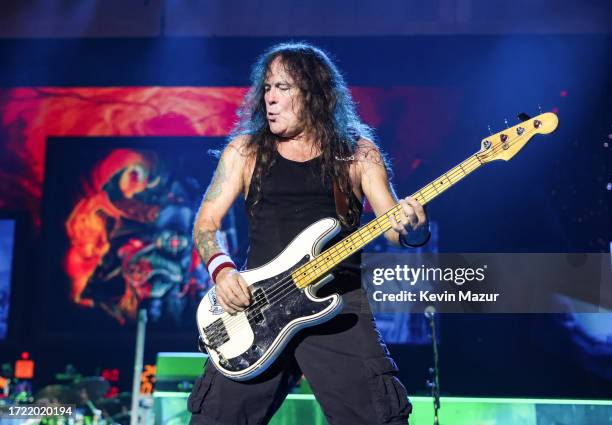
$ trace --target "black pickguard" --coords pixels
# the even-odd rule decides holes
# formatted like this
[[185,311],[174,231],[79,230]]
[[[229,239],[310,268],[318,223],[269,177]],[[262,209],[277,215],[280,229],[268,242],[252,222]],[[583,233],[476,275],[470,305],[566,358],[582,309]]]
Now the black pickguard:
[[[309,260],[309,256],[305,256],[302,260],[286,271],[278,275],[251,285],[253,301],[246,312],[255,337],[253,345],[238,357],[220,360],[221,366],[231,372],[237,372],[248,368],[268,353],[281,331],[293,320],[316,314],[327,308],[334,301],[330,300],[319,302],[313,301],[306,296],[303,289],[297,289],[291,277],[291,273],[300,266]],[[224,324],[219,320],[205,329],[206,334],[213,333],[217,339],[208,338],[210,342],[208,349],[212,349],[228,340],[226,330],[221,328]],[[281,284],[285,289],[282,293],[282,299],[279,298],[279,288]],[[331,310],[327,319],[331,319],[336,313]],[[284,283],[279,283],[282,279]]]

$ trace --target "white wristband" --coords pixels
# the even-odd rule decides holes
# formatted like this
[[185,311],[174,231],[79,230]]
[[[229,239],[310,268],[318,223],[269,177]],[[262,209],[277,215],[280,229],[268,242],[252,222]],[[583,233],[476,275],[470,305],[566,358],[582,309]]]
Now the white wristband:
[[219,272],[223,269],[228,267],[236,269],[236,266],[229,256],[223,253],[217,253],[210,258],[206,265],[206,267],[212,280],[216,285],[216,278]]

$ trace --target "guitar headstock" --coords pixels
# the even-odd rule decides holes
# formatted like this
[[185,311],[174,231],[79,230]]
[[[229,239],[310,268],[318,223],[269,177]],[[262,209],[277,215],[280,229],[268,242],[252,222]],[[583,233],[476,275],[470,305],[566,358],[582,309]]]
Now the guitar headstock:
[[534,135],[541,134],[547,134],[552,132],[558,127],[558,118],[553,112],[547,112],[526,120],[521,123],[490,136],[482,140],[480,150],[476,155],[483,163],[495,160],[503,160],[507,161],[520,151],[523,147]]

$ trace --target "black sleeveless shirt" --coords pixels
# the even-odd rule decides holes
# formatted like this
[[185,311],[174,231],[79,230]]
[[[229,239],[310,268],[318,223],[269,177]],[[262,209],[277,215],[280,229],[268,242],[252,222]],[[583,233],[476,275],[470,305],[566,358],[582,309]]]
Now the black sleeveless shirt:
[[[250,244],[247,259],[247,269],[261,266],[275,257],[305,228],[319,219],[330,217],[338,218],[335,203],[332,177],[326,178],[324,185],[321,178],[321,156],[302,162],[293,161],[285,158],[277,152],[275,161],[268,173],[262,176],[261,189],[262,195],[258,202],[254,205],[255,191],[252,178],[246,201]],[[357,226],[350,228],[343,226],[341,232],[327,244],[327,248],[356,230]],[[358,250],[353,256],[343,262],[340,266],[351,268],[359,267],[360,253]]]

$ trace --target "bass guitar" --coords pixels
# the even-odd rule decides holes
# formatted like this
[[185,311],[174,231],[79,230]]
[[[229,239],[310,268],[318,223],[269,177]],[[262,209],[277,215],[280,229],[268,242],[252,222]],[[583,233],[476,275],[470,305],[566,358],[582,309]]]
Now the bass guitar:
[[[262,373],[278,356],[291,338],[301,329],[328,321],[341,311],[342,299],[340,295],[334,294],[320,298],[315,295],[317,289],[334,278],[330,273],[338,264],[391,228],[389,217],[393,215],[398,221],[401,205],[397,205],[334,245],[322,250],[326,243],[340,231],[340,222],[334,218],[324,218],[307,227],[275,258],[263,266],[240,272],[252,292],[251,304],[242,311],[232,315],[225,312],[218,302],[214,287],[208,291],[198,306],[197,319],[200,347],[208,352],[210,359],[222,374],[235,380],[248,380]],[[483,165],[494,160],[510,160],[534,135],[552,133],[558,125],[558,117],[553,113],[547,112],[530,119],[526,114],[519,115],[521,123],[483,139],[480,150],[427,185],[415,192],[412,196],[423,205],[428,203]]]

